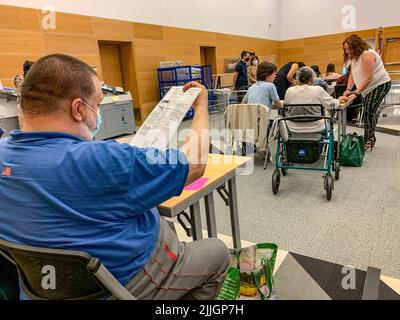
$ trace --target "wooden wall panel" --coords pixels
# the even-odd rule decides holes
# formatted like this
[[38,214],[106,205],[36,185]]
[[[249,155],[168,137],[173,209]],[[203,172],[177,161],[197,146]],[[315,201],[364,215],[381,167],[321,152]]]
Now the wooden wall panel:
[[102,68],[103,80],[108,84],[115,86],[124,87],[123,78],[122,80],[121,64],[119,50],[119,46],[116,44],[112,44],[100,43],[99,48],[100,54],[100,58],[102,62]]
[[94,35],[98,40],[109,41],[133,41],[133,27],[132,23],[128,22],[108,19],[98,18],[93,17],[92,22]]
[[396,37],[400,37],[400,26],[396,26],[394,27],[390,27],[384,28],[384,37],[387,38]]
[[38,10],[0,5],[0,29],[6,29],[26,31],[40,31],[39,13]]
[[[64,33],[68,34],[91,35],[93,34],[92,19],[91,17],[71,14],[63,13],[56,13],[56,22],[55,29],[43,30],[44,33],[49,34],[55,33],[59,34]],[[40,12],[39,15],[41,18],[45,16]]]
[[90,36],[77,36],[60,34],[56,34],[44,33],[43,37],[47,53],[63,53],[73,55],[89,55],[98,52],[98,44],[94,37]]
[[11,55],[18,54],[45,54],[45,48],[43,42],[42,34],[39,32],[24,32],[9,30],[0,30],[0,54],[7,54]]
[[133,23],[133,27],[135,40],[136,39],[158,40],[163,40],[163,26],[147,24],[135,23]]
[[216,46],[217,44],[217,38],[216,34],[211,32],[197,31],[197,40],[200,46]]
[[42,55],[30,55],[24,54],[16,55],[0,54],[0,79],[3,83],[4,86],[4,80],[10,80],[14,78],[18,74],[23,75],[23,63],[28,60],[31,61],[35,61],[39,59]]
[[171,27],[165,27],[164,25],[163,30],[163,39],[166,41],[182,41],[182,29]]

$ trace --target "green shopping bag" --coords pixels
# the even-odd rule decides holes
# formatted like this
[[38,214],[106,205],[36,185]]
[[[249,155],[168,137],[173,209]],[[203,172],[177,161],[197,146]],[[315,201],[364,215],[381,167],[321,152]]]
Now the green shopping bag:
[[273,274],[278,248],[276,244],[262,243],[256,245],[238,250],[231,250],[231,264],[229,268],[224,282],[217,299],[222,300],[251,299],[249,300],[268,300],[274,298],[275,292]]
[[340,144],[340,165],[344,166],[357,167],[361,167],[364,157],[365,153],[364,144],[364,140],[363,136],[358,136],[356,132],[352,134],[348,134],[343,140]]

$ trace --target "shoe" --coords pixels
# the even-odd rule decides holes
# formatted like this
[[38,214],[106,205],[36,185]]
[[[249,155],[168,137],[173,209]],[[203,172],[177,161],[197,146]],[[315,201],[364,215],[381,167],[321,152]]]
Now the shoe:
[[371,152],[376,142],[376,138],[374,137],[375,138],[371,138],[365,142],[364,147],[365,151],[368,151],[366,150],[371,149]]

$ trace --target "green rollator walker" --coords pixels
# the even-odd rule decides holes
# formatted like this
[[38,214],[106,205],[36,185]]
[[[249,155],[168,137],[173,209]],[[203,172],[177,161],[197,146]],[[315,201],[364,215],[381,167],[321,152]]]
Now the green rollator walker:
[[[334,112],[332,111],[331,116],[326,116],[324,106],[320,104],[287,104],[282,107],[282,117],[277,119],[280,132],[277,143],[277,147],[275,159],[275,169],[272,178],[272,190],[274,194],[278,194],[281,179],[281,175],[286,176],[288,170],[308,170],[324,172],[324,187],[328,202],[331,198],[334,187],[334,181],[332,173],[334,173],[335,180],[339,180],[340,166],[339,161],[334,155],[334,150],[335,146],[334,139]],[[285,121],[291,121],[291,123],[316,121],[318,120],[325,120],[325,129],[321,131],[313,133],[303,133],[290,131]],[[288,109],[297,108],[304,111],[309,107],[320,108],[322,115],[296,115],[300,113],[295,111],[295,115],[287,117]],[[308,166],[319,161],[322,155],[326,157],[323,166]],[[287,132],[282,137],[282,130]]]

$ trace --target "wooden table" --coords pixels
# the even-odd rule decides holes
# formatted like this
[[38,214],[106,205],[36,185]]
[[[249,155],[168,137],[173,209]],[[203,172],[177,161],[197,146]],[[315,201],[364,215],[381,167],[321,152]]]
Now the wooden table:
[[232,156],[214,154],[210,154],[205,172],[203,177],[208,179],[205,185],[199,190],[194,191],[184,190],[179,197],[173,197],[161,204],[158,208],[161,215],[172,218],[177,216],[189,208],[194,240],[202,238],[202,231],[200,209],[200,200],[204,198],[205,202],[208,236],[211,237],[217,237],[216,220],[214,204],[213,191],[227,183],[228,185],[228,192],[233,243],[235,248],[240,248],[240,235],[239,218],[237,202],[236,176],[245,170],[246,163],[253,158],[248,157]]

